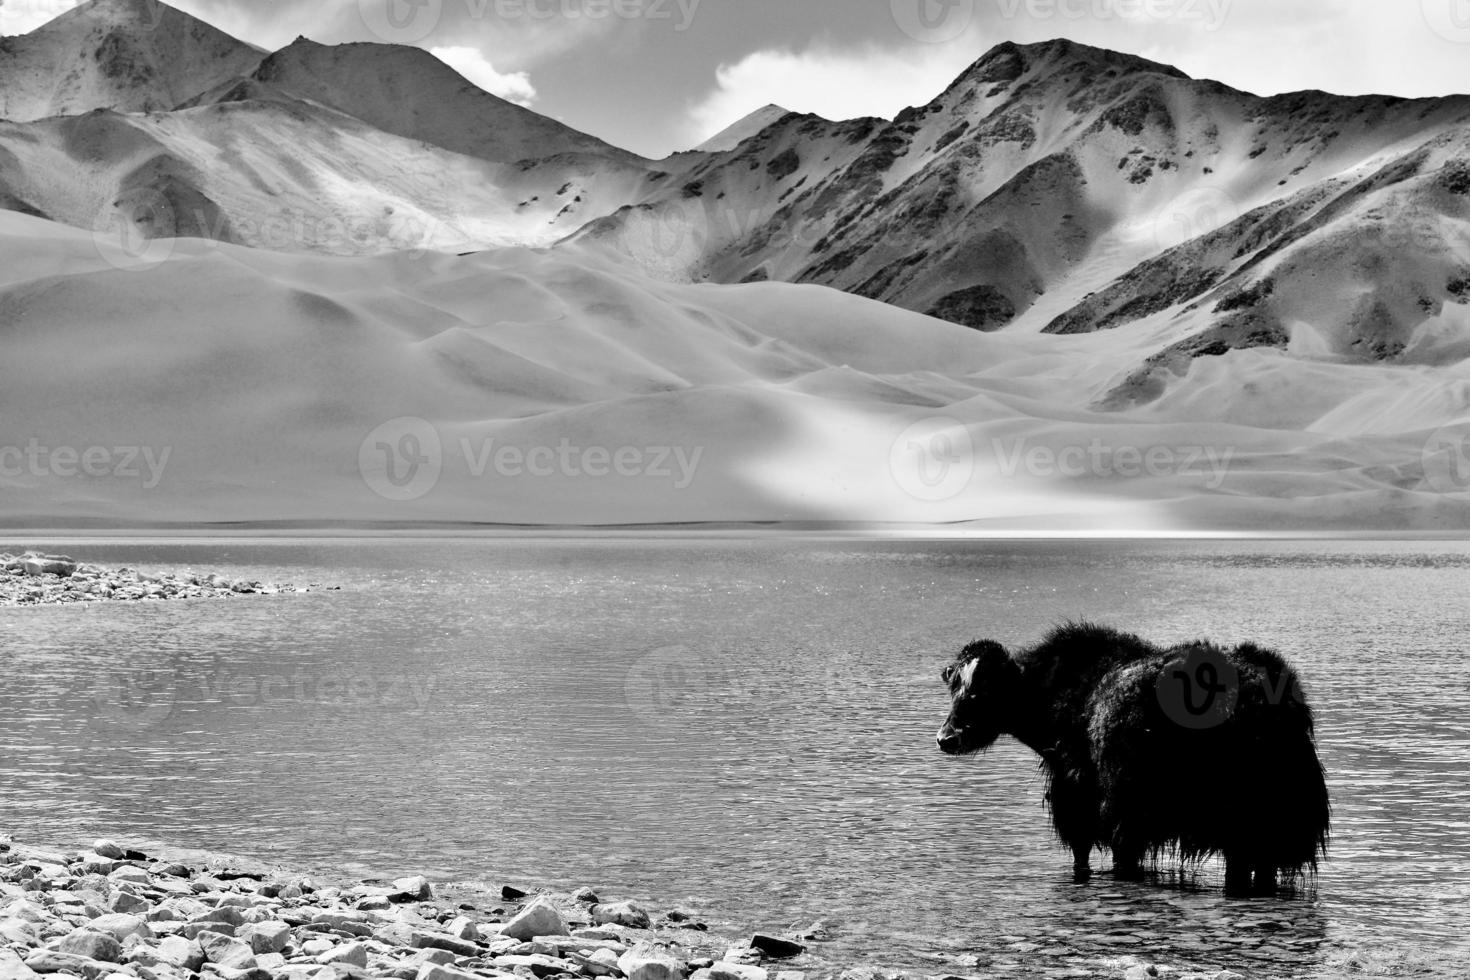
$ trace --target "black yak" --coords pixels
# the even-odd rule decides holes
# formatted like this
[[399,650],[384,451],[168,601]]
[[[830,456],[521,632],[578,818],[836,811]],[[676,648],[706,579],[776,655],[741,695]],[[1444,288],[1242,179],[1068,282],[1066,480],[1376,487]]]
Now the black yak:
[[1329,833],[1329,803],[1323,769],[1316,754],[1312,714],[1293,670],[1275,653],[1247,643],[1229,651],[1203,641],[1162,649],[1133,635],[1088,623],[1055,628],[1040,645],[1012,654],[991,639],[970,643],[942,673],[953,698],[951,713],[937,735],[940,750],[952,755],[976,753],[1008,734],[1037,753],[1048,784],[1047,798],[1057,838],[1072,851],[1076,877],[1087,878],[1093,849],[1110,849],[1117,877],[1141,878],[1145,862],[1168,854],[1193,865],[1215,854],[1225,859],[1227,892],[1265,892],[1276,889],[1278,874],[1293,880],[1325,855]]

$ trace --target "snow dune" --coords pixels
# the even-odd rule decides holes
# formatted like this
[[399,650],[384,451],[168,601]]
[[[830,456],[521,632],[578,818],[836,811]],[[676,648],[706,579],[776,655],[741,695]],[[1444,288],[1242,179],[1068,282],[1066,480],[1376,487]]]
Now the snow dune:
[[719,286],[664,283],[590,250],[505,248],[464,256],[419,250],[372,257],[301,256],[196,239],[155,240],[134,256],[114,239],[13,212],[0,212],[0,392],[0,519],[9,522],[433,521],[577,525],[749,521],[833,521],[1149,531],[1199,528],[1464,526],[1470,510],[1456,455],[1470,431],[1470,369],[1426,366],[1412,396],[1390,366],[1292,362],[1283,352],[1251,350],[1195,361],[1167,403],[1124,412],[1097,412],[1091,401],[1148,346],[1146,332],[1075,337],[977,332],[823,287],[764,283]]

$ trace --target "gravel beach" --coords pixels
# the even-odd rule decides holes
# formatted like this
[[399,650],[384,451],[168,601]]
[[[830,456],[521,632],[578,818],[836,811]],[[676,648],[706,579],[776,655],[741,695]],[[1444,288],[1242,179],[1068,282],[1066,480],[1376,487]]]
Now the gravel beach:
[[76,560],[64,555],[51,555],[33,551],[18,555],[0,554],[0,605],[33,605],[109,601],[149,601],[221,598],[252,594],[271,594],[314,591],[321,587],[270,583],[231,578],[214,573],[174,572],[156,574],[127,567],[112,569]]

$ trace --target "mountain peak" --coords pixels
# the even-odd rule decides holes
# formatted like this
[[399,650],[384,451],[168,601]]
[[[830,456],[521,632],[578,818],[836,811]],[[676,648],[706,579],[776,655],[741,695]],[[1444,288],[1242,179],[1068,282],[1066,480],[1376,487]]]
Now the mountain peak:
[[1026,74],[1049,75],[1078,68],[1100,72],[1113,71],[1162,75],[1182,79],[1191,77],[1177,68],[1128,53],[1092,46],[1065,38],[1057,38],[1046,41],[1025,44],[1008,41],[996,45],[979,58],[961,77],[959,81],[986,82],[998,83],[1012,81]]
[[470,157],[506,163],[567,153],[589,153],[634,164],[635,156],[485,91],[428,51],[412,46],[365,42],[324,45],[302,37],[261,61],[252,78],[289,95],[328,106],[394,135],[421,140]]
[[87,0],[25,35],[8,39],[0,55],[0,117],[21,121],[60,115],[81,114],[100,107],[124,112],[166,111],[236,75],[249,74],[264,53],[193,16],[155,0]]
[[693,149],[700,152],[722,152],[733,149],[745,140],[757,134],[778,120],[790,114],[790,110],[773,103],[756,110],[743,117],[702,143]]

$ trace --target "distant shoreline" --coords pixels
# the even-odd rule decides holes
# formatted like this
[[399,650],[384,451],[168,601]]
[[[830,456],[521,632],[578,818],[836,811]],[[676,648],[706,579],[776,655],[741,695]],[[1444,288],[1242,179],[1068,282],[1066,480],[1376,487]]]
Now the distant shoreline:
[[916,541],[1377,541],[1434,542],[1470,541],[1470,528],[1431,531],[1398,529],[1320,530],[1201,529],[1160,531],[1010,528],[965,524],[941,525],[872,524],[836,522],[709,522],[609,525],[539,524],[534,525],[481,522],[405,522],[261,521],[205,523],[118,523],[101,521],[55,522],[45,519],[0,525],[0,543],[57,539],[92,540],[139,538],[187,540],[236,537],[279,538],[435,538],[450,536],[537,538],[799,538]]

